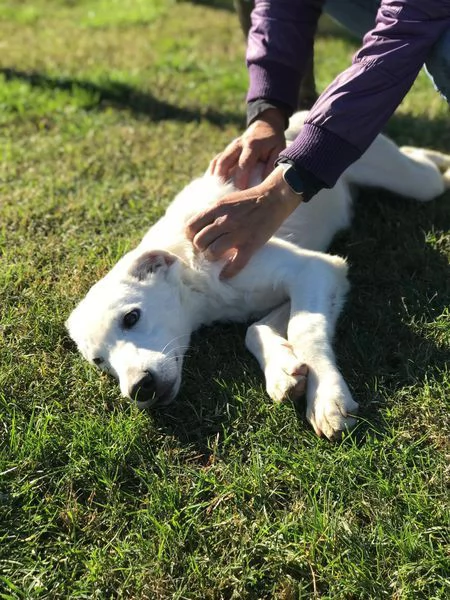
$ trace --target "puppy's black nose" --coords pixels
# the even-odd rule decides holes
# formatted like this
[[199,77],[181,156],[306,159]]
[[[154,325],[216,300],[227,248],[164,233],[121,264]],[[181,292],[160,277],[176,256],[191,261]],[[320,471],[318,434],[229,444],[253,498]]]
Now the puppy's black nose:
[[156,392],[156,379],[150,371],[146,371],[143,377],[138,381],[134,384],[131,390],[130,395],[132,399],[138,402],[146,402],[150,400],[154,399]]

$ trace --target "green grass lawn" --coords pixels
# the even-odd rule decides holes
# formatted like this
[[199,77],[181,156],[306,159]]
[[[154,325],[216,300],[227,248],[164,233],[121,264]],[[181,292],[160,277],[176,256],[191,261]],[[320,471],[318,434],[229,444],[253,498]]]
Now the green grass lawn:
[[[335,339],[340,366],[363,410],[356,432],[337,445],[315,437],[299,405],[274,406],[264,393],[264,382],[254,359],[243,350],[243,326],[219,326],[196,333],[185,367],[184,383],[177,403],[162,413],[141,413],[120,397],[118,385],[83,362],[66,334],[63,322],[87,289],[136,243],[181,188],[243,128],[246,81],[244,42],[229,2],[154,0],[7,0],[0,5],[0,599],[122,598],[127,599],[442,599],[450,597],[449,496],[450,194],[426,205],[367,190],[356,204],[354,228],[337,239],[333,250],[349,258],[352,289]],[[388,126],[388,133],[400,144],[427,145],[450,153],[449,110],[422,75]],[[321,89],[348,64],[356,45],[326,21],[316,46],[317,79]]]

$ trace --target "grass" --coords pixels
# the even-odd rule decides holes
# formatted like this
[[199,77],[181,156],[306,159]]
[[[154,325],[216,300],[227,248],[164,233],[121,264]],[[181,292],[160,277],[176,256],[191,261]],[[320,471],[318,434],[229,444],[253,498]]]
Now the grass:
[[[209,159],[242,129],[246,84],[242,37],[228,2],[127,1],[122,2],[43,0],[28,2],[7,0],[0,8],[0,122],[1,128],[0,219],[0,599],[124,598],[129,599],[441,599],[449,597],[448,402],[450,395],[449,353],[450,205],[448,195],[425,206],[369,190],[357,202],[354,227],[336,241],[334,250],[349,257],[353,287],[335,339],[340,365],[363,409],[357,432],[337,445],[316,438],[304,419],[301,406],[273,406],[264,393],[262,378],[252,358],[243,349],[243,327],[219,326],[195,334],[178,403],[161,414],[140,413],[119,397],[117,383],[91,369],[77,354],[64,329],[65,318],[90,285],[131,248],[184,184],[204,169]],[[398,144],[427,145],[450,152],[448,109],[422,75],[387,127]],[[356,45],[326,21],[317,42],[317,76],[321,88],[347,64]]]

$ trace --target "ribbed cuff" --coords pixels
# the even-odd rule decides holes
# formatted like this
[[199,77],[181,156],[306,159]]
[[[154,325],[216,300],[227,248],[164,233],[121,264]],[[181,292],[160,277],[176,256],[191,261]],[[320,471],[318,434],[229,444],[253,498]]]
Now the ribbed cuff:
[[362,152],[357,148],[330,131],[306,122],[299,135],[291,145],[279,155],[293,161],[294,165],[311,172],[317,178],[324,183],[326,187],[333,187],[340,176],[349,166],[361,156]]
[[300,76],[298,72],[284,65],[271,63],[270,75],[263,65],[249,64],[248,69],[250,80],[250,85],[247,97],[247,102],[262,98],[274,100],[286,104],[293,112],[297,104],[297,99],[300,81]]
[[283,114],[285,122],[285,129],[289,126],[289,118],[292,114],[292,112],[287,105],[283,103],[269,99],[258,99],[253,101],[252,101],[247,104],[247,127],[255,121],[259,116],[263,112],[269,109],[277,109]]

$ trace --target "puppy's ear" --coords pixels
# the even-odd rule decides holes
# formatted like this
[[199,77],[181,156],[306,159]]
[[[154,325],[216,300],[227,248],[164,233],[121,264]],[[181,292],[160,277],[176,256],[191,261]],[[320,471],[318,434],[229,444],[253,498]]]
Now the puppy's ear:
[[157,273],[163,273],[167,271],[173,263],[177,260],[175,256],[165,251],[150,251],[142,254],[134,260],[129,270],[129,274],[141,281],[145,280],[150,274]]

